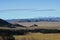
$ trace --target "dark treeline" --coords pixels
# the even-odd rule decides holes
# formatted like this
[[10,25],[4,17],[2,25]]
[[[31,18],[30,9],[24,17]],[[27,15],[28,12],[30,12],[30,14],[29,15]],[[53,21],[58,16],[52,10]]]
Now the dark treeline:
[[[12,36],[15,35],[25,35],[29,33],[29,32],[34,33],[38,33],[39,32],[44,34],[49,33],[60,33],[60,30],[54,29],[36,29],[32,30],[32,29],[20,30],[8,30],[0,29],[0,37],[1,35],[3,39],[6,40],[14,40],[16,39]],[[6,39],[6,37],[7,37],[7,38]]]
[[29,32],[34,33],[38,33],[38,32],[46,34],[44,33],[60,33],[60,30],[56,29],[36,29],[32,30],[32,29],[20,30],[4,30],[0,29],[0,35],[7,35],[5,36],[10,35],[24,35],[29,33]]
[[35,29],[33,30],[29,30],[30,32],[35,33],[39,32],[42,33],[60,33],[60,30],[54,29]]

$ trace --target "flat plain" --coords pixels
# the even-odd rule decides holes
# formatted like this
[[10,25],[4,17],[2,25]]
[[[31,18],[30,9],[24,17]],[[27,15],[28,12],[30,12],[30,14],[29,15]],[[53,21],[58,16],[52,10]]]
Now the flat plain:
[[28,27],[35,24],[38,25],[38,28],[45,28],[56,29],[60,29],[60,22],[24,22],[20,23],[17,23]]
[[60,34],[47,34],[35,33],[31,33],[27,35],[16,35],[14,36],[16,40],[60,40]]
[[[54,33],[48,34],[36,33],[30,33],[26,35],[14,35],[15,39],[18,40],[60,40],[60,33]],[[28,22],[24,23],[19,23],[19,24],[27,26],[29,28],[31,25],[36,24],[39,26],[37,27],[31,27],[34,28],[39,28],[52,29],[59,29],[60,31],[60,22]]]

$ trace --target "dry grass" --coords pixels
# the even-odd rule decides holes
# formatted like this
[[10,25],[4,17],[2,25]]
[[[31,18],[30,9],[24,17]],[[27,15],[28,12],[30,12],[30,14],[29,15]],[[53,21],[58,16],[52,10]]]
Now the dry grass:
[[20,36],[22,35],[16,36],[18,35],[14,36],[16,40],[60,40],[60,34],[47,34],[35,33],[31,33],[26,35]]
[[[16,40],[60,40],[60,34],[56,33],[58,34],[47,34],[35,33],[31,33],[26,35],[21,35],[17,36],[17,35],[14,36]],[[19,24],[27,26],[29,29],[29,25],[30,26],[34,24],[37,24],[39,26],[36,28],[42,28],[55,29],[60,29],[60,22],[29,22],[27,23],[19,23]],[[33,29],[37,27],[35,27],[30,28]]]
[[[60,40],[60,34],[47,34],[35,33],[30,33],[26,35],[16,35],[14,36],[16,40]],[[60,29],[60,22],[31,22],[27,23],[18,23],[25,26],[27,26],[28,29],[40,28],[44,28],[53,29]],[[25,29],[27,28],[16,27],[18,28],[13,28],[12,29],[12,30],[16,30]],[[39,26],[37,27],[28,27],[34,24],[37,24]],[[3,28],[4,29],[8,29],[6,30],[11,29],[11,28],[10,28]],[[1,27],[0,29],[3,29]]]
[[60,26],[60,22],[21,22],[23,23],[19,23],[19,24],[27,26],[32,26],[30,25],[37,24],[39,26],[49,27],[53,27]]
[[60,22],[28,22],[24,23],[18,23],[20,24],[28,27],[34,24],[37,24],[38,26],[38,28],[48,28],[52,29],[50,28],[55,29],[60,29]]

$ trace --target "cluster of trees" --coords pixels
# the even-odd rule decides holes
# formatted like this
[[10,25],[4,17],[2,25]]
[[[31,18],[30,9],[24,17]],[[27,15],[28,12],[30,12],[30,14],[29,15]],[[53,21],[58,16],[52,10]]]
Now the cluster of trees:
[[2,40],[15,40],[15,38],[13,36],[13,32],[11,30],[1,29],[0,30],[0,36]]
[[36,29],[32,30],[28,30],[31,32],[34,33],[40,32],[41,33],[45,33],[43,34],[48,33],[60,33],[60,30],[54,29]]

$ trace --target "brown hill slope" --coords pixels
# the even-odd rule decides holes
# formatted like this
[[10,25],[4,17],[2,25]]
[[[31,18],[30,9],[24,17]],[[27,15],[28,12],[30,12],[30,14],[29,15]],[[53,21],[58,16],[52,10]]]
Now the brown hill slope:
[[6,21],[2,19],[0,19],[0,27],[11,27],[12,25],[13,24],[9,23]]

